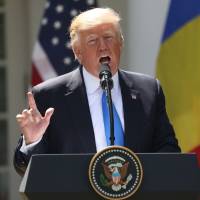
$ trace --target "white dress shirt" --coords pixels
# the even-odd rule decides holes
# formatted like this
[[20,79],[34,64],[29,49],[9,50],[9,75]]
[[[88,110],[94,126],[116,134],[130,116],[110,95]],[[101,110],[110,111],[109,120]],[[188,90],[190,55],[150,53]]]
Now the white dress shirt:
[[[86,88],[86,91],[88,99],[89,106],[92,122],[94,132],[96,147],[97,151],[99,151],[106,147],[107,145],[105,132],[103,119],[102,106],[101,101],[103,90],[101,89],[100,82],[99,78],[98,78],[94,76],[90,73],[83,67],[83,76]],[[113,75],[112,80],[113,78],[113,88],[111,92],[113,104],[114,104],[118,113],[119,117],[121,121],[123,130],[124,130],[124,118],[122,100],[121,91],[119,83],[119,79],[118,72]],[[40,138],[37,142],[27,145],[26,145],[24,139],[23,142],[22,146],[20,149],[21,152],[25,153],[25,154],[38,143],[39,143],[42,138]]]
[[[105,132],[103,119],[102,106],[101,102],[103,90],[101,89],[100,82],[99,78],[96,77],[91,74],[84,68],[83,69],[83,75],[86,88],[87,95],[89,104],[90,112],[92,120],[93,127],[95,138],[96,147],[97,151],[99,151],[106,147],[107,145]],[[117,72],[112,78],[113,80],[113,88],[111,92],[113,104],[115,105],[117,111],[121,121],[123,130],[124,130],[124,120],[121,91],[119,83],[119,77]]]

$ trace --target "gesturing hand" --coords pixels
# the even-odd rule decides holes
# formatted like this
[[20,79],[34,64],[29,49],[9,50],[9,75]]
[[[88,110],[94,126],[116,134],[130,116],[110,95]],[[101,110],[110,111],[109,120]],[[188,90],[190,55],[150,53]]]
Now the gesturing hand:
[[45,113],[44,117],[41,115],[37,108],[33,94],[30,92],[27,93],[28,99],[28,101],[30,109],[25,109],[21,114],[17,114],[16,118],[21,130],[22,134],[24,135],[25,141],[26,144],[30,144],[37,141],[38,140],[42,137],[46,130],[50,122],[50,119],[54,111],[54,108],[48,108]]

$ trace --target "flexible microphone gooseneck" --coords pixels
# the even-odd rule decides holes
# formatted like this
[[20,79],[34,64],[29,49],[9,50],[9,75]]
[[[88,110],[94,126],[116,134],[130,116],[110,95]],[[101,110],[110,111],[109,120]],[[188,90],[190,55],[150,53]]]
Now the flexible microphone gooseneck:
[[106,57],[100,59],[100,71],[99,76],[100,80],[100,84],[106,95],[106,98],[109,111],[110,131],[110,145],[113,146],[114,144],[115,137],[114,134],[114,125],[113,108],[111,93],[111,90],[113,87],[112,73],[111,73],[109,65],[110,58]]

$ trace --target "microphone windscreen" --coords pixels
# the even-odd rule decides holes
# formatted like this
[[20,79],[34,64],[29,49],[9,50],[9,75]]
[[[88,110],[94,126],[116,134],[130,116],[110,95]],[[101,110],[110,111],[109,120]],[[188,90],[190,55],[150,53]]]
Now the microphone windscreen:
[[99,76],[101,80],[102,77],[104,73],[109,74],[109,76],[112,76],[109,64],[110,58],[111,57],[106,56],[108,57],[101,57],[99,63],[100,61],[100,71]]

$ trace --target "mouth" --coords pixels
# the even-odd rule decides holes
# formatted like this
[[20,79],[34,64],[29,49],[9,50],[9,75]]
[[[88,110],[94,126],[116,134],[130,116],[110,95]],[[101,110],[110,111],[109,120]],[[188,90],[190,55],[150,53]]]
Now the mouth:
[[99,62],[102,64],[109,64],[111,60],[112,59],[108,56],[102,56],[101,58],[100,56]]

